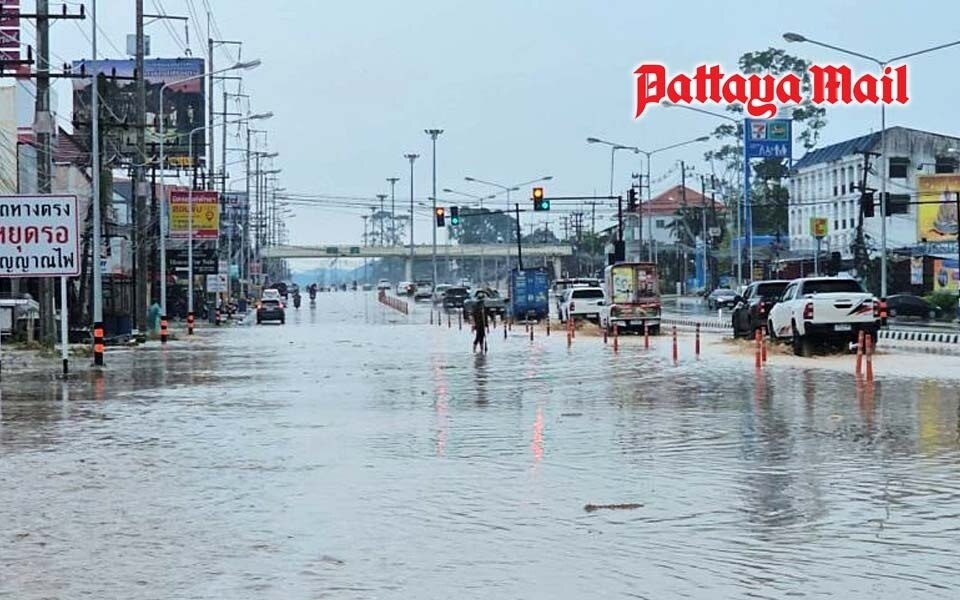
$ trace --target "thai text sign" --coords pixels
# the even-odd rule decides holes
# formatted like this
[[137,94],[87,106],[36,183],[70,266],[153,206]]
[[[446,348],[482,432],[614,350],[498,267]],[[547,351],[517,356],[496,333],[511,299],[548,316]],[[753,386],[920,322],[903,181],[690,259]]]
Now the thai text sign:
[[169,237],[176,239],[185,239],[189,237],[190,218],[189,207],[192,203],[193,214],[192,221],[194,240],[217,240],[219,236],[219,225],[220,209],[219,194],[214,191],[184,191],[179,190],[170,192],[169,209]]
[[751,119],[745,119],[744,136],[744,150],[747,158],[791,158],[792,151],[791,119],[771,119],[767,120]]
[[32,277],[77,276],[80,271],[80,253],[78,209],[76,196],[43,195],[39,196],[0,196],[0,277]]

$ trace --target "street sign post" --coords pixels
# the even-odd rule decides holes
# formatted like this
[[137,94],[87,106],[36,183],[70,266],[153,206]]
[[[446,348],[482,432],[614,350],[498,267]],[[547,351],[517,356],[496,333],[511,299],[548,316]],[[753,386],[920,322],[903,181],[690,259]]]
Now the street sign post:
[[[792,119],[750,119],[743,119],[744,153],[744,207],[745,235],[748,244],[749,264],[751,275],[753,274],[753,242],[752,209],[750,201],[750,182],[751,158],[757,158],[792,159]],[[737,253],[742,253],[739,239]]]
[[64,374],[68,373],[68,342],[67,277],[79,276],[81,263],[78,206],[76,195],[23,195],[19,196],[0,196],[0,277],[10,278],[29,277],[60,277],[61,352]]
[[821,250],[821,245],[823,238],[827,236],[828,232],[828,219],[823,217],[811,217],[810,222],[810,229],[812,234],[816,240],[816,250],[814,260],[814,271],[816,275],[819,275],[819,261]]

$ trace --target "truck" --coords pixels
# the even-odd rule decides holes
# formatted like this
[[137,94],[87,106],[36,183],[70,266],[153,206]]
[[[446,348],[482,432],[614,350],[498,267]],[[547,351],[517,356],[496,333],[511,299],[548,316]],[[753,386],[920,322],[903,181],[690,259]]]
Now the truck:
[[629,331],[642,332],[647,327],[650,334],[656,335],[660,333],[661,311],[661,301],[658,276],[656,265],[650,262],[620,262],[605,268],[603,285],[606,298],[600,309],[600,325],[611,334],[615,325],[619,331]]
[[515,269],[511,271],[509,281],[509,311],[514,320],[541,320],[549,317],[549,284],[546,271],[541,268],[536,269]]
[[815,348],[857,342],[860,330],[870,334],[875,342],[880,325],[880,303],[873,295],[865,291],[859,281],[846,277],[813,277],[793,280],[787,286],[779,300],[768,313],[767,329],[771,338],[791,341],[794,353],[799,356],[809,356]]

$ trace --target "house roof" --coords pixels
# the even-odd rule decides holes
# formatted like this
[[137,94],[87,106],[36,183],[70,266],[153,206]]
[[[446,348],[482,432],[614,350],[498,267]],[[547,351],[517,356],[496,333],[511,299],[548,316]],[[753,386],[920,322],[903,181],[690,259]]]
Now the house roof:
[[817,164],[835,161],[850,155],[869,151],[879,144],[880,136],[879,131],[813,150],[807,153],[793,165],[793,169],[802,169]]
[[[670,188],[649,200],[643,202],[642,210],[647,215],[674,215],[685,206],[689,208],[701,207],[705,205],[709,207],[712,201],[691,188],[677,185]],[[714,208],[721,212],[725,206],[719,201],[714,201]]]

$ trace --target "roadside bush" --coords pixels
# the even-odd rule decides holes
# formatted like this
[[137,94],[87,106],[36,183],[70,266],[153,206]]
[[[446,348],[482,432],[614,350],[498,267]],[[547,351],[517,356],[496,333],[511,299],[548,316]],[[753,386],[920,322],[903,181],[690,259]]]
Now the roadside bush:
[[940,307],[943,311],[944,318],[953,318],[957,312],[957,295],[952,292],[940,291],[925,296],[925,299],[932,304]]

